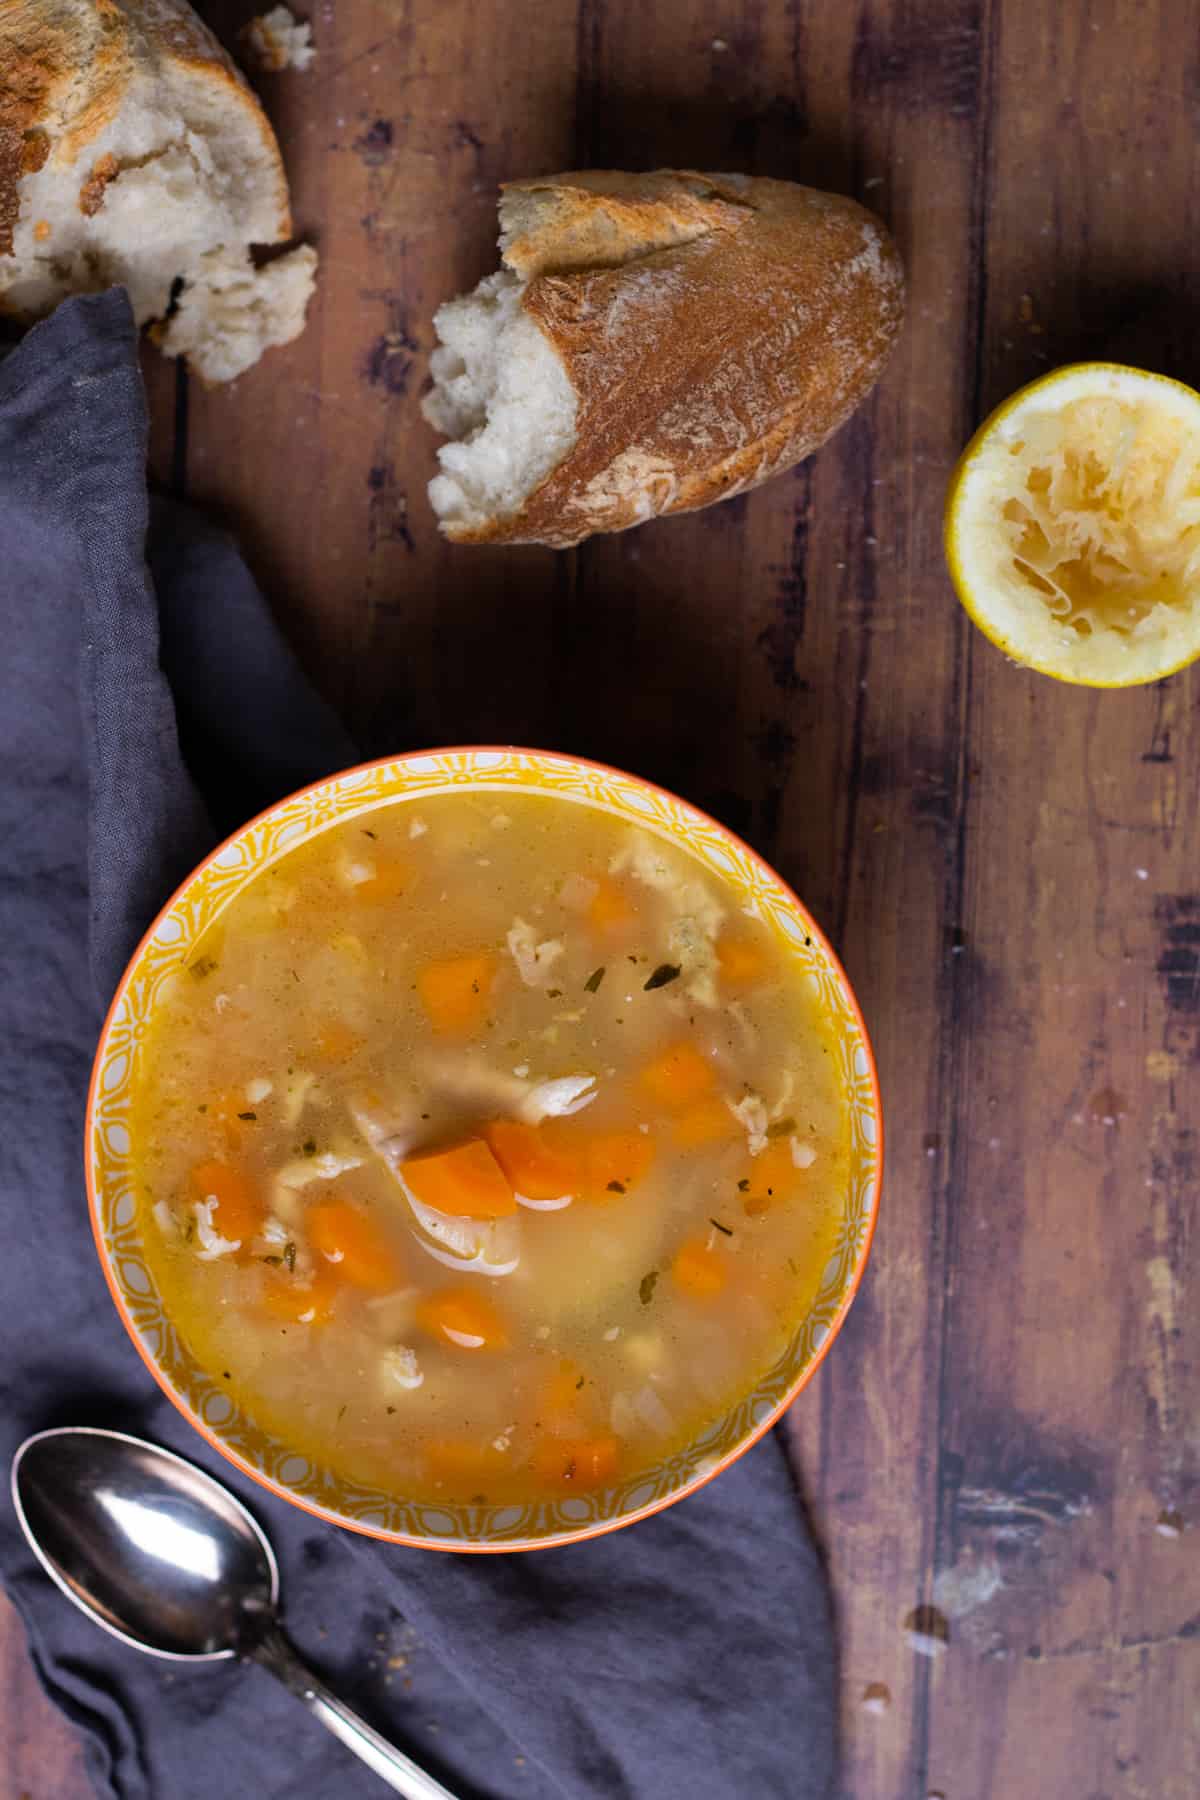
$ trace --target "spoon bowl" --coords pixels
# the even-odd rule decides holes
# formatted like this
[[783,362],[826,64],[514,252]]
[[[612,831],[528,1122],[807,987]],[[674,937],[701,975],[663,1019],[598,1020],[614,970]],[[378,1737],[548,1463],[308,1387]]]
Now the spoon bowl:
[[278,1567],[270,1543],[250,1513],[221,1483],[176,1454],[132,1436],[99,1428],[67,1427],[43,1431],[25,1440],[13,1458],[11,1488],[16,1515],[28,1542],[51,1579],[89,1618],[126,1644],[169,1660],[199,1662],[239,1657],[266,1669],[395,1791],[413,1800],[455,1800],[448,1790],[348,1709],[303,1663],[278,1626]]
[[178,1456],[125,1434],[84,1428],[45,1431],[25,1441],[13,1461],[12,1494],[19,1521],[48,1575],[103,1627],[122,1640],[155,1655],[176,1659],[218,1660],[245,1653],[273,1619],[278,1597],[278,1570],[271,1546],[248,1511],[220,1484]]

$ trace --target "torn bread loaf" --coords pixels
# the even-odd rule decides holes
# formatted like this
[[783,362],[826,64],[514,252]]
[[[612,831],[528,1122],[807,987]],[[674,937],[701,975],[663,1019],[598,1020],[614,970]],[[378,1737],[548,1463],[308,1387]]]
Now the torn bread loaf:
[[506,185],[500,203],[502,269],[438,311],[425,417],[448,438],[428,493],[445,535],[459,542],[537,542],[565,548],[596,532],[622,530],[660,514],[696,509],[760,483],[810,454],[847,418],[876,380],[903,320],[903,274],[897,251],[880,221],[854,202],[782,181],[668,170],[638,175],[598,170]]
[[317,253],[303,245],[257,268],[250,247],[285,243],[292,231],[287,184],[276,139],[259,103],[231,60],[183,0],[0,0],[0,312],[27,323],[45,314],[66,295],[125,285],[138,323],[156,322],[154,335],[167,355],[183,355],[202,378],[215,383],[236,377],[271,346],[288,342],[301,331],[314,279]]

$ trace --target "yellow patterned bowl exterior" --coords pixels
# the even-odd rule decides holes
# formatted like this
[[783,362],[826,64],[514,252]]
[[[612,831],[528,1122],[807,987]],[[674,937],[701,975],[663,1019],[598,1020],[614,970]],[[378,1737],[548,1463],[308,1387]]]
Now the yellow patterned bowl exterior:
[[[114,998],[97,1050],[87,1109],[85,1163],[92,1222],[101,1261],[123,1323],[158,1383],[195,1428],[238,1467],[274,1493],[336,1524],[394,1542],[450,1550],[518,1550],[577,1540],[633,1522],[692,1492],[735,1459],[769,1428],[810,1377],[840,1326],[862,1273],[875,1223],[882,1166],[882,1120],[874,1062],[863,1021],[841,967],[819,930],[792,892],[746,845],[696,808],[636,777],[564,755],[509,748],[465,748],[409,755],[354,768],[290,797],[246,825],[212,854],[169,901],[139,946]],[[256,873],[313,836],[376,806],[399,803],[459,789],[548,793],[604,810],[684,845],[777,935],[806,980],[817,987],[833,1027],[851,1116],[852,1156],[843,1223],[813,1306],[777,1363],[741,1401],[690,1447],[643,1475],[605,1491],[525,1505],[459,1506],[419,1503],[354,1486],[259,1427],[192,1358],[165,1310],[140,1241],[134,1190],[130,1116],[133,1080],[160,984],[188,961],[201,934]]]

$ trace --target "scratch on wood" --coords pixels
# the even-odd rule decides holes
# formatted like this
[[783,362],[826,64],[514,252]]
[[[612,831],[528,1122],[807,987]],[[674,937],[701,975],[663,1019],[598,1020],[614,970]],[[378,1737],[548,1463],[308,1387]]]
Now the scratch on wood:
[[1168,1012],[1190,1014],[1200,1013],[1200,894],[1168,895],[1156,896],[1153,914],[1163,936],[1156,970],[1163,984]]
[[899,30],[889,37],[881,27],[878,13],[864,8],[854,47],[852,82],[853,94],[878,106],[886,94],[894,106],[944,111],[957,116],[973,115],[978,107],[982,64],[982,34],[978,23],[944,24],[938,30],[930,30],[925,20],[915,21],[910,31]]
[[389,120],[381,117],[375,119],[365,132],[353,140],[352,148],[368,167],[376,168],[382,166],[392,154],[395,134],[393,123]]

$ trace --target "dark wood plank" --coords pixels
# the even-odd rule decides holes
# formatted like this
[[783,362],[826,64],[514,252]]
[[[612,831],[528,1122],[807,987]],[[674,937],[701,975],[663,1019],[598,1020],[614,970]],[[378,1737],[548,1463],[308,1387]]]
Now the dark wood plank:
[[[1180,1718],[1200,1680],[1200,1566],[1180,1541],[1155,1530],[1162,1513],[1193,1517],[1200,1484],[1196,1437],[1200,1323],[1188,1250],[1200,1223],[1196,1183],[1196,792],[1184,774],[1200,756],[1194,675],[1121,695],[1070,691],[1013,669],[977,636],[971,645],[970,782],[963,853],[965,947],[956,973],[968,1014],[961,1046],[960,1125],[951,1148],[952,1260],[939,1414],[939,1501],[932,1589],[965,1608],[934,1682],[926,1755],[934,1785],[987,1800],[1023,1793],[1181,1797],[1200,1790],[1200,1743]],[[1052,16],[1007,5],[994,21],[984,252],[987,282],[978,403],[981,412],[1045,368],[1086,356],[1138,355],[1160,369],[1188,345],[1193,382],[1200,364],[1180,303],[1200,275],[1200,253],[1186,219],[1195,173],[1179,47],[1191,10],[1179,3],[1141,10],[1110,1]]]

